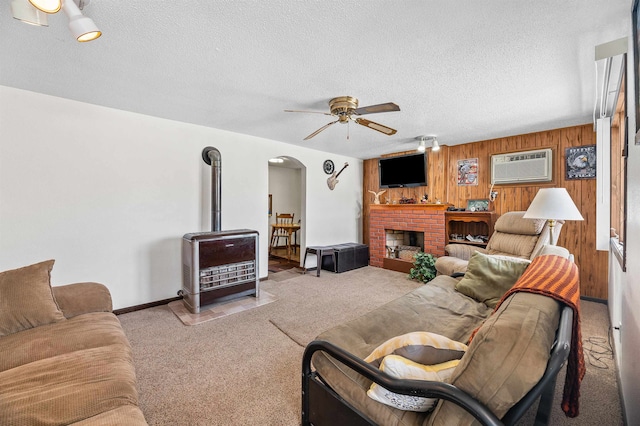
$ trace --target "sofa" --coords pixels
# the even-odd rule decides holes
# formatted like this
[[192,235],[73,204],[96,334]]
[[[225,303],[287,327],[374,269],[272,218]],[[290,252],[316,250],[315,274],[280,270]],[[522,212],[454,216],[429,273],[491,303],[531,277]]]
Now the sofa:
[[49,282],[54,261],[50,260],[29,266],[0,273],[0,425],[147,425],[138,403],[137,384],[130,345],[117,318],[113,313],[110,292],[105,286],[97,283],[80,283],[52,287]]
[[[477,251],[486,254],[514,257],[530,260],[539,255],[543,247],[549,244],[551,229],[546,219],[524,219],[525,211],[512,211],[501,215],[497,220],[494,226],[494,232],[487,243],[486,248],[463,244],[446,244],[445,249],[446,256],[438,257],[435,266],[438,274],[451,275],[457,273],[464,273],[468,262],[472,254]],[[558,220],[553,228],[553,245],[556,243],[564,222],[563,220]]]
[[[305,348],[302,370],[302,425],[428,425],[515,424],[537,400],[541,399],[537,416],[542,425],[547,421],[553,398],[557,373],[565,365],[573,346],[575,355],[569,360],[573,370],[583,353],[576,350],[576,336],[579,336],[577,271],[567,249],[546,245],[534,261],[475,253],[469,261],[469,269],[481,273],[455,278],[441,274],[425,285],[360,317],[323,332]],[[574,294],[569,302],[545,291],[532,292],[517,288],[546,277],[547,271],[570,270],[562,286]],[[572,383],[564,385],[572,406],[577,406],[579,382],[584,374],[584,358],[580,372],[571,375]],[[544,285],[562,282],[555,277],[541,279]]]

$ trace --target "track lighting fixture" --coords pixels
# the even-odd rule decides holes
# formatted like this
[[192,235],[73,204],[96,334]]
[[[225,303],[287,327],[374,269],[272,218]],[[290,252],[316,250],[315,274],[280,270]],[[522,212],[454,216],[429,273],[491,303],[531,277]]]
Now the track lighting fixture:
[[432,152],[439,151],[440,147],[438,142],[435,136],[419,136],[415,138],[415,139],[419,141],[417,149],[418,152],[425,152],[426,148],[426,142],[430,140],[432,144],[431,149]]
[[14,18],[28,24],[42,26],[48,26],[47,14],[36,8],[27,0],[13,0],[11,3],[12,14]]
[[28,0],[32,5],[43,12],[51,14],[56,13],[61,9],[63,0]]
[[[80,42],[85,42],[93,40],[101,36],[101,32],[93,21],[93,20],[85,16],[81,13],[80,9],[74,0],[64,0],[62,8],[69,18],[69,28],[75,38]],[[89,2],[86,0],[78,0],[78,4],[86,5]]]
[[52,14],[62,9],[69,19],[69,29],[78,42],[85,42],[93,40],[101,36],[101,32],[91,18],[84,16],[81,11],[91,0],[13,0],[12,5],[12,11],[15,18],[31,24],[42,25],[47,26],[47,20],[46,15],[41,12]]

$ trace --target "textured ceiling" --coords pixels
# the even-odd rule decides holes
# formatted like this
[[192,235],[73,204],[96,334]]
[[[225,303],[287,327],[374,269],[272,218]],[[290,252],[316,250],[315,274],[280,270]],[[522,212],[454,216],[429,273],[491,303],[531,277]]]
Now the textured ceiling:
[[[0,8],[0,84],[69,99],[261,137],[362,159],[414,148],[417,135],[436,135],[441,144],[458,144],[591,122],[595,93],[594,46],[628,35],[631,0],[508,1],[342,0],[235,0],[153,1],[93,0],[83,11],[103,30],[103,37],[90,43],[77,43],[71,36],[63,12],[49,17],[49,27],[33,27],[12,19],[8,0]],[[285,113],[285,109],[328,111],[328,99],[346,95],[357,97],[362,106],[394,101],[402,111],[367,115],[369,119],[399,130],[390,137],[356,124],[332,126],[307,142],[302,139],[333,119],[319,114]]]

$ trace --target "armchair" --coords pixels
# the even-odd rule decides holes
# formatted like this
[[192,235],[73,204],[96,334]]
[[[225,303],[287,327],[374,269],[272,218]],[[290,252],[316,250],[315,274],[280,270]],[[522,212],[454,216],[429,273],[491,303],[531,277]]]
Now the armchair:
[[[447,255],[437,259],[435,266],[438,274],[451,275],[457,273],[465,273],[468,261],[475,251],[479,251],[485,254],[515,257],[531,260],[538,255],[544,246],[548,244],[550,228],[547,221],[543,219],[527,219],[523,218],[525,211],[516,211],[503,214],[496,221],[493,234],[488,241],[486,248],[462,244],[449,244],[444,247]],[[564,221],[558,220],[553,230],[554,234],[552,240],[555,245]]]

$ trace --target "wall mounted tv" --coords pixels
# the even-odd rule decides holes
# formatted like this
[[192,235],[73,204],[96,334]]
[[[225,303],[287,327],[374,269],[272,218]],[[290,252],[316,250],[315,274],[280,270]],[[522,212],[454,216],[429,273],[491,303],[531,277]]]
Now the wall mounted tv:
[[427,161],[426,153],[413,154],[379,159],[379,175],[381,188],[412,187],[427,185]]

